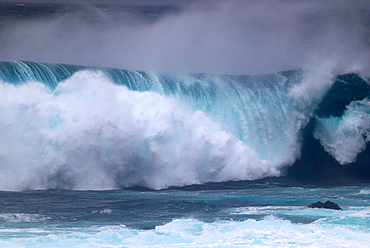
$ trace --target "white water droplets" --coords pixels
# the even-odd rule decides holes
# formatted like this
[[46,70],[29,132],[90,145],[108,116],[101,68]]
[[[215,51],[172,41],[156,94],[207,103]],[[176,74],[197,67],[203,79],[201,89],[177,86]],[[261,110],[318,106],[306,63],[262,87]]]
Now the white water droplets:
[[98,189],[110,189],[122,186],[141,185],[157,189],[166,187],[217,181],[255,179],[267,176],[278,175],[278,170],[272,165],[260,159],[255,150],[224,130],[201,111],[191,112],[184,110],[176,100],[151,92],[135,92],[114,84],[99,71],[81,71],[62,83],[52,92],[39,83],[30,83],[16,87],[8,84],[1,84],[0,114],[3,121],[0,127],[1,150],[0,189],[10,190],[49,188]]
[[344,113],[341,117],[316,118],[317,122],[317,126],[314,134],[315,138],[319,140],[327,152],[331,154],[340,164],[346,164],[354,162],[358,154],[365,150],[367,144],[370,140],[370,100],[365,99],[361,101],[354,101],[350,103]]

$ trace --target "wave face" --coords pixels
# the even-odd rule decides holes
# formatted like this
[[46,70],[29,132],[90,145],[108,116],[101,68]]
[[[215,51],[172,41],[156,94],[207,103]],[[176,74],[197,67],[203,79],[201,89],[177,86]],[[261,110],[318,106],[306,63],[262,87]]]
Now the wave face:
[[0,62],[0,117],[2,121],[0,125],[0,190],[11,190],[55,188],[80,189],[110,189],[122,187],[141,186],[158,189],[174,186],[236,180],[251,180],[272,176],[280,176],[287,166],[310,166],[305,151],[309,139],[315,140],[315,150],[323,150],[338,165],[354,164],[358,155],[367,152],[366,145],[369,141],[370,127],[370,86],[356,74],[336,76],[330,74],[326,68],[280,72],[266,75],[236,76],[205,74],[181,75],[166,75],[137,71],[17,61],[19,62]]

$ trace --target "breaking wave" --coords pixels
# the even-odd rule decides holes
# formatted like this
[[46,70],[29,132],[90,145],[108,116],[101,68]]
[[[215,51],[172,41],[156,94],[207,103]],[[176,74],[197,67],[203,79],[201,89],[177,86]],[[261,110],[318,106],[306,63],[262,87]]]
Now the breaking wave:
[[[349,75],[333,76],[328,68],[322,67],[316,69],[279,72],[266,75],[246,75],[238,76],[203,74],[181,75],[166,75],[137,71],[55,64],[18,62],[0,62],[0,140],[0,190],[11,190],[57,188],[80,189],[110,189],[122,187],[141,186],[158,189],[174,186],[236,180],[250,180],[281,175],[285,167],[293,165],[301,156],[302,134],[310,121],[316,121],[314,136],[328,153],[340,164],[355,163],[357,155],[364,151],[369,140],[370,122],[369,85],[356,74],[350,74],[351,78],[343,83]],[[361,86],[369,91],[361,90],[361,96],[357,95],[359,99],[343,100],[341,109],[335,109],[339,115],[328,113],[326,106],[337,100],[331,91],[344,88],[339,84],[351,84],[357,89]],[[348,96],[346,90],[341,96]]]

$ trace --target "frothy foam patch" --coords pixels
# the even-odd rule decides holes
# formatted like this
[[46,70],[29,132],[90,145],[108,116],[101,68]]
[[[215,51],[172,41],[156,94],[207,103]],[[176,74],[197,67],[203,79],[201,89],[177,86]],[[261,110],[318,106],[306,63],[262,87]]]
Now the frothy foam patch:
[[325,150],[329,153],[341,164],[348,164],[354,162],[358,154],[365,150],[367,144],[370,140],[370,102],[367,98],[361,101],[354,101],[350,103],[342,117],[317,118],[317,125],[313,136],[320,141]]
[[264,206],[262,207],[243,207],[232,209],[229,211],[233,214],[240,215],[247,215],[251,214],[264,215],[274,213],[283,213],[292,210],[300,210],[305,208],[300,206],[296,207],[292,206]]
[[7,84],[0,84],[0,118],[3,120],[0,125],[0,138],[4,141],[0,145],[0,158],[1,162],[0,189],[7,190],[37,189],[42,188],[109,189],[121,186],[142,185],[157,189],[175,185],[177,186],[215,181],[255,179],[267,176],[275,176],[280,173],[274,165],[260,159],[255,150],[224,130],[201,111],[191,112],[182,108],[176,100],[151,92],[133,92],[122,86],[115,85],[100,72],[90,71],[81,71],[62,83],[52,92],[39,83],[30,83],[17,87]]
[[347,211],[340,211],[328,209],[316,209],[308,208],[305,206],[266,206],[262,207],[245,207],[237,208],[229,210],[232,214],[239,215],[251,215],[272,216],[270,215],[282,217],[287,216],[308,216],[322,218],[327,218],[325,217],[334,218],[339,217],[346,216],[350,214],[356,214],[353,211],[357,212],[359,210]]
[[92,214],[98,213],[101,214],[111,214],[112,212],[112,210],[110,209],[106,209],[102,210],[98,210],[100,211],[96,210],[92,211]]
[[0,222],[10,223],[25,222],[41,222],[51,218],[38,214],[32,214],[14,213],[2,213],[4,214],[0,214]]
[[370,207],[358,207],[356,208],[352,208],[353,211],[350,212],[348,216],[351,217],[356,217],[365,218],[369,220],[370,220]]
[[331,224],[327,225],[317,224],[294,224],[288,221],[283,220],[270,216],[261,221],[247,220],[242,222],[226,221],[222,221],[211,223],[206,223],[196,220],[189,219],[175,220],[163,226],[158,226],[153,230],[137,230],[124,227],[106,228],[101,229],[97,233],[92,232],[76,231],[71,233],[51,234],[43,237],[21,238],[16,238],[8,240],[0,240],[0,245],[5,246],[10,244],[17,246],[26,245],[61,246],[98,247],[106,246],[113,247],[151,247],[156,246],[184,247],[235,246],[272,247],[302,246],[339,247],[366,247],[370,238],[370,234],[368,231],[355,228],[348,228],[344,226]]
[[359,228],[362,230],[366,230],[369,231],[370,212],[370,208],[368,207],[352,207],[347,210],[343,211],[334,211],[329,215],[324,218],[315,221],[314,223],[319,224],[330,224],[341,225],[346,226],[352,230],[356,230],[354,229]]

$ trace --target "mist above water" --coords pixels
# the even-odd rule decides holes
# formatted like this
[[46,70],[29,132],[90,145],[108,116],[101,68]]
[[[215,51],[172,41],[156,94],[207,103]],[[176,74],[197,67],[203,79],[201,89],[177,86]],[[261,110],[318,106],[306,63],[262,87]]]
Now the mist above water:
[[59,14],[30,19],[8,19],[1,32],[0,39],[0,60],[28,60],[42,62],[88,65],[176,73],[189,73],[204,72],[234,74],[268,73],[276,71],[311,67],[330,62],[340,72],[355,71],[370,72],[364,67],[370,63],[369,36],[370,8],[366,1],[337,1],[335,5],[319,1],[264,1],[204,1],[188,4],[178,1],[170,6],[176,11],[157,11],[168,6],[166,2],[160,2],[164,5],[150,5],[149,12],[137,11],[147,3],[130,8],[114,11],[114,5],[96,5],[99,1],[84,5],[77,11],[66,11]]

